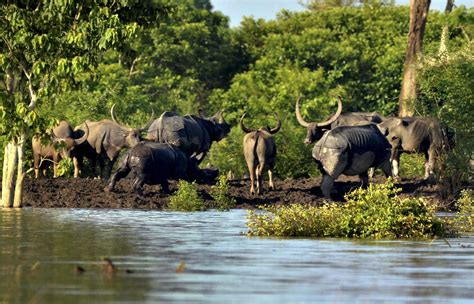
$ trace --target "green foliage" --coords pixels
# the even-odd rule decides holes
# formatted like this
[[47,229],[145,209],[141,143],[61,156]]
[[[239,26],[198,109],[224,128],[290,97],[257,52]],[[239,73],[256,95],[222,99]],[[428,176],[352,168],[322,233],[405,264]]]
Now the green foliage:
[[58,165],[58,169],[57,173],[58,177],[72,177],[74,172],[73,162],[71,158],[65,158],[61,160]]
[[168,205],[168,209],[176,211],[185,211],[189,212],[196,211],[202,211],[206,209],[205,203],[201,197],[200,197],[195,183],[190,183],[184,180],[180,180],[178,183],[178,189],[175,193],[170,196],[170,200]]
[[443,236],[447,230],[447,225],[441,219],[436,216],[434,208],[424,200],[419,198],[402,198],[397,195],[400,189],[395,188],[391,180],[384,184],[372,184],[366,189],[359,188],[346,195],[347,204],[339,205],[327,203],[320,207],[304,204],[295,204],[287,206],[267,206],[262,208],[264,212],[249,211],[248,218],[249,235],[264,236],[295,237],[338,237],[361,238],[431,238],[437,236]]
[[456,192],[461,186],[463,181],[468,181],[470,175],[469,162],[474,150],[474,145],[472,117],[474,117],[474,64],[472,56],[472,46],[467,46],[459,51],[450,53],[448,61],[440,58],[435,58],[436,64],[425,64],[421,69],[419,75],[420,96],[416,106],[421,115],[431,116],[440,119],[443,124],[450,127],[455,133],[455,147],[448,155],[445,162],[445,167],[437,168],[439,174],[446,183],[452,186],[451,192]]
[[471,189],[463,189],[459,198],[456,203],[457,213],[455,218],[454,218],[452,223],[456,231],[470,232],[474,232],[474,191]]
[[409,154],[405,153],[400,156],[400,176],[404,178],[411,179],[418,177],[423,177],[425,172],[424,161],[424,155],[420,154]]
[[214,200],[214,201],[211,207],[221,211],[226,211],[230,209],[235,208],[236,204],[235,198],[229,196],[229,185],[227,179],[225,175],[220,175],[216,185],[211,186],[210,194]]

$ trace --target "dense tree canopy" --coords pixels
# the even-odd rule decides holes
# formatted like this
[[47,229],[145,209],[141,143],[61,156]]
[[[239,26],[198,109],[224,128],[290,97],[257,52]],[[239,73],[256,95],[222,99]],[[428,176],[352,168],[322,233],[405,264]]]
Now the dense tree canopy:
[[[219,12],[214,12],[209,1],[110,1],[85,1],[89,10],[68,4],[73,1],[51,1],[63,4],[69,11],[25,23],[1,25],[8,41],[16,41],[17,55],[8,55],[9,47],[3,38],[0,60],[2,80],[14,60],[17,74],[24,74],[19,63],[25,59],[35,93],[47,102],[39,104],[33,115],[44,118],[67,119],[75,125],[86,119],[95,120],[108,117],[111,105],[115,103],[118,116],[129,125],[142,125],[153,108],[156,114],[168,109],[180,113],[196,113],[200,107],[210,113],[223,108],[227,120],[234,126],[228,138],[213,147],[208,160],[225,172],[230,169],[239,175],[246,171],[240,146],[243,134],[235,124],[244,110],[249,113],[249,125],[257,127],[275,124],[274,112],[283,120],[282,130],[276,137],[279,151],[276,174],[280,177],[316,175],[316,166],[311,162],[309,148],[302,145],[305,131],[294,119],[294,104],[297,97],[302,96],[302,113],[308,121],[322,120],[335,110],[335,95],[342,95],[345,111],[377,111],[388,116],[397,113],[409,15],[409,8],[392,6],[387,2],[369,1],[357,6],[333,6],[296,13],[281,11],[275,20],[268,21],[245,18],[239,27],[229,29],[228,18]],[[425,50],[431,55],[438,49],[442,26],[447,22],[451,24],[450,49],[458,49],[467,45],[464,36],[473,37],[473,11],[460,7],[448,17],[431,11],[425,34]],[[7,107],[6,90],[2,90],[0,112],[7,119],[0,122],[1,134],[10,136],[6,126],[23,124],[24,118],[14,114],[16,107]],[[43,34],[47,18],[68,18],[67,32],[63,21],[46,32],[58,31],[57,38]],[[27,76],[22,87],[25,108],[29,104]],[[148,12],[142,5],[151,5],[156,11],[152,14],[139,14],[136,9]],[[35,27],[25,32],[34,34],[22,35],[24,26]],[[112,3],[125,3],[125,7],[114,7]],[[83,21],[74,26],[76,15]],[[2,10],[6,13],[10,6],[3,5]],[[45,125],[35,124],[37,131]],[[472,67],[472,58],[465,63]],[[5,80],[1,85],[6,88]]]

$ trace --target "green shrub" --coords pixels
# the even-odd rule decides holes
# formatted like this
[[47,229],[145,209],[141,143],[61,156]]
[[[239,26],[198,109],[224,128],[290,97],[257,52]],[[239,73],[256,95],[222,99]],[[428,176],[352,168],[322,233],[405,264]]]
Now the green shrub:
[[424,154],[411,154],[403,153],[400,158],[400,176],[407,179],[410,179],[418,177],[424,177],[425,170],[424,163]]
[[423,198],[402,198],[397,195],[401,189],[395,188],[393,183],[390,179],[386,184],[372,184],[366,189],[359,188],[346,195],[347,203],[342,205],[327,203],[320,207],[306,204],[296,204],[288,206],[265,206],[260,209],[264,211],[249,211],[247,217],[249,230],[248,235],[265,236],[296,237],[339,237],[362,238],[429,238],[437,236],[443,236],[447,230],[447,223],[436,216],[435,211]]
[[178,190],[174,194],[170,196],[170,201],[168,207],[168,209],[176,211],[201,211],[206,209],[204,202],[199,195],[197,188],[194,182],[192,183],[182,180],[178,181]]
[[456,204],[457,211],[457,215],[454,219],[452,223],[456,231],[470,232],[474,232],[474,191],[471,189],[465,189],[461,191],[461,195]]
[[211,207],[221,211],[226,211],[235,207],[236,203],[235,198],[229,196],[229,185],[227,179],[225,175],[219,175],[218,181],[216,185],[211,186],[210,194],[214,200],[214,201]]

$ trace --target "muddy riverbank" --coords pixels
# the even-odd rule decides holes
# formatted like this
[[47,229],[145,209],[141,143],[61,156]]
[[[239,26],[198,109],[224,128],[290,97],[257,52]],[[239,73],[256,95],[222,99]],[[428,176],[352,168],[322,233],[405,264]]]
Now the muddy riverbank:
[[[151,209],[165,209],[170,197],[160,191],[160,186],[145,186],[144,195],[138,195],[132,192],[130,180],[125,179],[118,183],[114,192],[108,193],[103,190],[107,182],[103,180],[81,178],[77,179],[68,178],[48,179],[26,179],[24,187],[24,206],[50,208],[128,208]],[[261,204],[283,204],[300,203],[323,204],[323,199],[319,185],[321,180],[318,178],[275,180],[276,190],[272,191],[267,191],[267,184],[265,184],[265,193],[261,197],[250,195],[249,190],[249,180],[238,180],[230,181],[229,194],[236,199],[238,208],[252,208]],[[402,196],[425,197],[442,208],[453,204],[448,200],[442,200],[435,186],[429,185],[420,180],[410,180],[398,183],[397,186],[402,188]],[[336,192],[334,196],[336,200],[344,201],[344,194],[360,185],[357,177],[347,177],[341,176],[335,184]],[[206,200],[213,200],[209,193],[210,185],[197,185],[201,195]],[[383,183],[385,178],[379,176],[374,182]],[[176,191],[176,182],[170,184],[171,191]]]

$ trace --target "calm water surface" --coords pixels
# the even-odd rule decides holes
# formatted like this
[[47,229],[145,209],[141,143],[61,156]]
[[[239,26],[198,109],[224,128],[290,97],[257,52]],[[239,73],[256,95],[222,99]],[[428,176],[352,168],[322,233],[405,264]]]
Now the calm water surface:
[[[474,303],[474,237],[420,242],[410,241],[363,241],[320,239],[284,239],[250,238],[241,234],[246,231],[245,211],[187,213],[129,210],[24,209],[20,210],[0,210],[0,303],[134,303],[138,302],[219,303],[342,303],[391,303],[395,302],[424,303]],[[110,257],[117,269],[115,273],[108,272],[102,257]],[[87,270],[82,275],[75,272],[76,264]],[[180,264],[183,272],[176,272]]]

